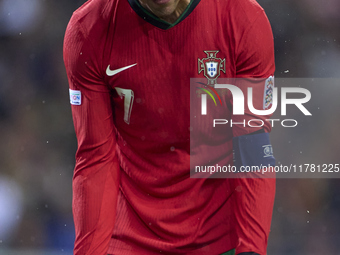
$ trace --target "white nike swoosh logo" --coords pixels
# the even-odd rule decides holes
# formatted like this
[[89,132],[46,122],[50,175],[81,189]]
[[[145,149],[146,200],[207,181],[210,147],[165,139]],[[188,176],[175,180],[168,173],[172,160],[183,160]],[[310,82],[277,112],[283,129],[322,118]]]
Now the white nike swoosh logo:
[[109,64],[106,70],[106,74],[109,76],[113,76],[119,73],[120,72],[121,72],[134,66],[138,64],[137,63],[127,66],[117,69],[113,70],[110,70],[110,66]]

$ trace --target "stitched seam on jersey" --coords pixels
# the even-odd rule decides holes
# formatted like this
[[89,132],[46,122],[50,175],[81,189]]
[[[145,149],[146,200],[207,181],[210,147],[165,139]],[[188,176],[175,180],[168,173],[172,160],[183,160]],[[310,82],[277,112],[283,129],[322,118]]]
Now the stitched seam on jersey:
[[[117,13],[119,2],[119,0],[117,0],[115,5],[113,14],[111,15],[109,20],[110,24],[108,27],[107,35],[108,34],[110,33],[109,30],[112,24],[112,33],[115,34],[111,37],[113,38],[115,37],[116,30],[117,24],[116,26]],[[101,66],[101,67],[103,71],[108,67],[104,66],[108,63],[105,63],[106,58],[104,57],[109,53],[109,56],[112,56],[113,47],[110,47],[109,45],[110,51],[108,52],[105,52],[105,50],[108,44],[113,43],[114,38],[112,41],[109,42],[106,40],[104,47],[102,58],[103,62]],[[112,89],[110,85],[109,80],[110,77],[106,75],[106,71],[103,75],[103,80],[107,87],[110,92],[112,91]],[[111,58],[110,57],[109,62],[111,62]],[[103,11],[101,14],[105,13],[104,12],[104,9]],[[109,4],[106,5],[109,6]]]
[[[79,22],[79,19],[77,22],[84,38],[85,38],[85,40],[89,42],[91,46],[93,52],[94,51],[95,53],[95,48],[93,42],[90,40],[89,33],[85,27]],[[104,68],[103,70],[99,70],[99,73],[100,77],[104,82],[109,91],[110,91],[111,88],[110,87],[105,81],[105,73]],[[97,58],[97,54],[95,54],[95,59],[98,64],[99,62]],[[101,64],[100,66],[102,67],[103,65]],[[86,37],[84,36],[87,35]]]
[[[89,42],[93,52],[95,52],[95,48],[93,42],[92,42],[90,37],[89,36],[89,31],[87,31],[87,29],[82,25],[83,24],[79,22],[79,19],[77,22],[81,30],[83,36],[85,40]],[[100,77],[104,80],[105,76],[105,71],[99,70]],[[97,54],[95,54],[95,59],[98,64],[99,62],[97,58]],[[108,84],[107,87],[109,88]],[[102,65],[103,64],[99,65],[102,66]],[[88,36],[85,36],[86,35]]]
[[[93,43],[90,39],[88,30],[85,28],[79,20],[77,20],[75,24],[79,26],[79,30],[84,39],[84,43],[82,44],[85,44],[85,42],[89,42],[90,46],[92,51],[95,52],[95,48]],[[99,78],[103,81],[103,85],[109,90],[107,91],[103,92],[105,93],[111,91],[111,87],[110,87],[109,83],[106,82],[105,77],[106,79],[105,72],[105,68],[99,70],[99,73],[95,72],[99,75]],[[94,60],[96,60],[96,62],[99,62],[97,58],[97,54],[95,54]],[[76,79],[77,78],[74,78],[73,79],[77,85]],[[85,93],[83,96],[84,96],[87,98],[88,98]],[[100,67],[104,66],[102,65],[104,64],[100,64]],[[78,83],[78,87],[82,87],[79,85]],[[102,92],[104,91],[99,91]],[[73,77],[73,75],[71,76]]]

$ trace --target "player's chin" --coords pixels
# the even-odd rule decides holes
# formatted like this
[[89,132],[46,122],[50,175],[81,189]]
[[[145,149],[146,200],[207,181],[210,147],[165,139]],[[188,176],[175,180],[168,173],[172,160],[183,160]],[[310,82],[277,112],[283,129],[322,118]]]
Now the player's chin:
[[174,0],[151,0],[155,3],[153,4],[161,5],[168,4],[172,1]]

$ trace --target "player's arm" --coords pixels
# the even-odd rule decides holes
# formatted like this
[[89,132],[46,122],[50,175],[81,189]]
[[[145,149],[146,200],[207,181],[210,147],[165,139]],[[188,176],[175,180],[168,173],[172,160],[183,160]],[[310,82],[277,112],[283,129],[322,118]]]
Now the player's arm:
[[[275,179],[271,178],[241,178],[235,180],[235,191],[236,197],[235,212],[237,225],[236,228],[239,239],[239,244],[236,250],[236,254],[241,254],[245,253],[265,255],[270,228],[275,192]],[[255,109],[262,110],[264,103],[264,96],[266,92],[266,84],[268,78],[274,74],[275,65],[274,62],[274,55],[273,36],[269,22],[263,10],[261,10],[254,21],[244,32],[237,49],[237,84],[242,90],[244,95],[247,95],[247,88],[252,86],[253,92],[253,102]],[[274,157],[253,156],[263,151],[263,146],[270,144],[268,134],[271,129],[270,123],[264,120],[269,119],[270,115],[259,116],[252,113],[245,103],[245,116],[233,116],[233,121],[238,122],[245,120],[246,125],[249,120],[254,119],[262,120],[264,123],[264,127],[254,128],[245,127],[242,125],[233,125],[233,143],[237,164],[242,165],[250,165],[273,164]],[[253,126],[261,123],[252,122]]]
[[[72,107],[73,120],[78,143],[78,149],[76,155],[76,163],[73,180],[73,211],[76,235],[74,254],[79,255],[106,255],[114,227],[119,183],[119,166],[115,149],[116,143],[109,89],[104,83],[97,58],[98,54],[92,44],[85,35],[86,31],[77,23],[76,19],[72,18],[66,31],[64,42],[64,60],[72,96],[75,95]],[[80,99],[76,97],[81,93]]]

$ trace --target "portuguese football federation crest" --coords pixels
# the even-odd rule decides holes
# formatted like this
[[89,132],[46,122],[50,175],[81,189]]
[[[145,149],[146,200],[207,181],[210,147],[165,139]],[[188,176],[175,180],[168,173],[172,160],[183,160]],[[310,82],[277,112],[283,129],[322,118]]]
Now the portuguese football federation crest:
[[204,75],[208,80],[208,85],[212,85],[216,84],[216,81],[219,76],[221,71],[225,73],[226,73],[225,66],[225,59],[217,58],[216,56],[219,51],[203,51],[207,54],[207,58],[199,59],[198,60],[198,73],[200,73],[204,70]]

